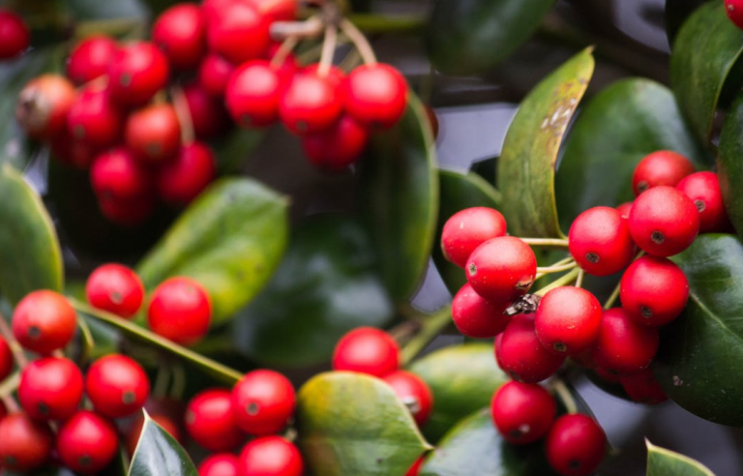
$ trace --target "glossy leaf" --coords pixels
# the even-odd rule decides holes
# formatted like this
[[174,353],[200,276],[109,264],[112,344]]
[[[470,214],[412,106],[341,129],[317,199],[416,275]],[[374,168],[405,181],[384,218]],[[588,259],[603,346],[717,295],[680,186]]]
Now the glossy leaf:
[[728,214],[739,235],[743,232],[743,197],[739,192],[739,185],[743,179],[743,95],[741,93],[730,108],[724,122],[720,137],[717,160],[718,174],[721,190]]
[[277,366],[309,366],[329,360],[336,342],[347,332],[356,327],[367,326],[382,327],[392,318],[393,308],[375,268],[375,258],[365,231],[358,221],[350,217],[337,215],[322,215],[313,217],[294,232],[287,252],[278,270],[266,288],[235,322],[236,329],[234,335],[235,346],[257,362]]
[[647,476],[715,476],[710,470],[699,462],[681,454],[654,445],[646,439],[646,444],[648,451],[648,457]]
[[502,194],[502,210],[507,222],[510,235],[526,237],[559,237],[561,233],[558,222],[554,191],[554,175],[558,153],[565,131],[576,108],[586,89],[594,68],[594,61],[589,48],[571,59],[536,86],[523,101],[507,133],[498,166],[498,188]]
[[710,0],[666,0],[665,5],[665,26],[668,39],[669,45],[673,46],[674,41],[681,27],[688,17],[700,6]]
[[288,230],[287,216],[288,200],[260,183],[247,178],[225,178],[215,182],[185,210],[168,232],[138,266],[138,271],[147,289],[152,289],[167,278],[174,276],[188,276],[200,282],[208,292],[212,303],[212,323],[217,324],[226,320],[251,300],[265,285],[278,265],[286,245]]
[[568,231],[571,223],[582,212],[591,207],[600,205],[613,207],[634,199],[631,183],[634,168],[644,156],[654,151],[664,149],[674,150],[686,156],[700,169],[704,168],[703,154],[681,116],[673,94],[665,87],[648,79],[632,78],[619,81],[606,88],[593,98],[581,112],[572,128],[566,143],[565,151],[555,177],[556,198],[560,221],[563,230]]
[[404,301],[416,291],[426,271],[434,240],[438,205],[438,180],[435,148],[427,116],[420,102],[411,92],[407,111],[397,126],[388,131],[375,134],[369,148],[369,152],[360,165],[360,186],[359,195],[362,214],[372,240],[373,249],[377,252],[382,279],[394,301]]
[[182,476],[198,476],[198,472],[187,453],[173,437],[150,418],[146,411],[144,411],[145,419],[141,432],[139,442],[132,458],[128,476],[148,476],[155,475]]
[[493,344],[472,343],[463,345],[447,347],[429,354],[413,363],[409,370],[423,378],[432,390],[435,402],[431,416],[423,429],[424,435],[432,442],[439,440],[447,431],[463,418],[484,407],[488,406],[495,391],[510,378],[499,368],[495,360]]
[[334,372],[316,375],[299,390],[297,412],[298,442],[303,453],[307,467],[313,474],[328,476],[364,475],[369,476],[402,475],[424,451],[430,448],[420,434],[407,408],[399,401],[390,387],[379,379],[365,375],[346,372]]
[[533,34],[544,17],[553,7],[555,0],[436,0],[426,33],[426,41],[429,57],[436,69],[448,74],[468,75],[486,72],[509,56]]
[[48,289],[60,292],[63,287],[63,266],[59,242],[52,222],[44,205],[39,197],[14,168],[8,164],[3,164],[0,170],[0,293],[14,305],[29,292],[40,289]]

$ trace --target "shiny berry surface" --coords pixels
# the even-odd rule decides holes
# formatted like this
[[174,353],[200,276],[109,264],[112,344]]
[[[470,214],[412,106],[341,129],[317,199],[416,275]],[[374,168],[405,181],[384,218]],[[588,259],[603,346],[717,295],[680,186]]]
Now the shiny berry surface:
[[237,456],[230,453],[217,453],[219,454],[214,454],[205,459],[198,467],[198,472],[199,476],[239,476],[239,464]]
[[502,302],[515,299],[527,292],[533,283],[536,275],[537,262],[533,251],[525,242],[518,238],[510,236],[501,236],[489,240],[477,247],[470,255],[465,267],[467,279],[474,290],[484,298],[496,302]]
[[246,128],[268,126],[277,120],[283,90],[281,79],[277,70],[273,68],[267,60],[256,59],[245,63],[238,67],[231,76],[226,89],[226,102],[227,108],[235,122]]
[[668,396],[664,392],[650,369],[646,369],[638,373],[620,379],[621,384],[627,394],[634,402],[652,405],[661,403],[668,400]]
[[622,215],[620,211],[610,207],[594,207],[582,212],[573,222],[568,235],[569,251],[580,267],[588,273],[597,276],[605,276],[616,273],[628,266],[635,253],[635,246],[631,236],[627,220]]
[[181,142],[181,129],[175,109],[171,104],[154,104],[132,112],[127,119],[124,131],[124,140],[127,147],[139,160],[149,164],[161,164],[173,158],[179,150]]
[[192,279],[183,277],[174,277],[163,282],[153,291],[148,310],[148,325],[154,332],[175,342],[184,345],[190,345],[197,342],[207,333],[211,319],[211,306],[208,294],[200,284]]
[[633,190],[636,196],[649,189],[654,187],[663,185],[668,186],[674,186],[686,176],[694,172],[694,166],[686,157],[676,152],[668,150],[663,150],[651,153],[642,159],[635,168],[632,179]]
[[165,87],[168,81],[170,70],[167,59],[160,49],[152,43],[144,41],[137,41],[123,44],[117,51],[108,69],[109,79],[109,87],[112,99],[118,104],[124,107],[135,107],[145,105],[161,89]]
[[725,0],[724,4],[726,12],[728,17],[738,28],[743,29],[743,1],[739,0]]
[[445,223],[442,231],[441,246],[445,257],[450,261],[463,269],[472,252],[479,246],[490,239],[506,235],[506,222],[501,213],[494,209],[485,207],[472,207],[458,212],[451,216]]
[[620,284],[620,297],[623,308],[629,311],[634,322],[640,325],[658,327],[668,324],[679,316],[686,305],[689,295],[689,284],[686,276],[679,266],[667,259],[648,256],[643,256],[637,260],[625,271]]
[[128,200],[133,200],[146,197],[152,193],[152,176],[150,170],[140,163],[128,149],[119,147],[97,156],[92,164],[90,177],[93,190],[102,202],[109,199]]
[[341,115],[343,105],[331,76],[322,76],[316,71],[309,71],[305,70],[296,74],[281,98],[279,113],[282,123],[292,132],[296,134],[302,134],[319,132],[330,128]]
[[213,451],[228,451],[237,447],[246,437],[237,425],[233,414],[231,392],[225,389],[208,389],[197,394],[188,404],[185,416],[185,426],[188,433],[195,442],[207,449]]
[[[14,364],[13,356],[10,347],[5,339],[0,335],[0,381],[5,380],[12,372]],[[0,415],[0,419],[3,417]]]
[[117,44],[115,40],[108,36],[99,34],[89,36],[77,43],[71,52],[67,62],[66,68],[67,76],[76,84],[81,85],[89,82],[106,75],[110,64],[117,49]]
[[345,90],[345,107],[348,113],[361,123],[373,128],[389,128],[395,125],[401,118],[405,111],[407,100],[407,82],[400,72],[390,65],[378,63],[374,64],[363,65],[353,70],[348,77]]
[[138,312],[144,299],[144,287],[139,277],[131,268],[115,263],[111,263],[98,266],[89,277],[86,284],[86,297],[91,306],[127,318],[131,317]]
[[209,49],[219,54],[229,61],[236,64],[260,57],[268,47],[270,38],[269,29],[270,24],[269,19],[265,18],[252,6],[246,2],[235,2],[226,4],[223,8],[217,10],[209,20],[207,37]]
[[571,286],[563,286],[551,290],[545,294],[540,303],[535,316],[535,329],[540,342],[549,351],[557,354],[570,356],[579,354],[591,348],[598,335],[602,317],[602,308],[597,298],[587,290]]
[[21,16],[7,9],[0,8],[0,59],[10,59],[18,56],[28,49],[30,42],[30,33],[28,27]]
[[181,3],[172,6],[164,11],[157,19],[152,28],[152,41],[163,50],[171,66],[176,69],[186,70],[196,68],[206,52],[206,19],[200,7],[194,4],[186,3]]
[[111,418],[118,418],[131,415],[141,410],[149,394],[150,386],[148,378],[142,367],[134,360],[126,356],[118,354],[110,354],[95,361],[88,370],[85,381],[85,390],[96,411],[102,415]]
[[221,98],[225,95],[230,78],[235,70],[235,65],[221,56],[216,54],[209,54],[204,59],[199,66],[198,75],[198,82],[206,92],[213,96]]
[[592,357],[596,364],[612,374],[618,376],[624,376],[639,372],[648,367],[656,353],[659,345],[659,334],[657,329],[638,325],[634,323],[629,311],[621,308],[613,308],[604,312],[599,333],[595,346],[592,351]]
[[705,171],[691,174],[684,178],[677,184],[676,188],[691,199],[699,212],[700,220],[700,233],[719,232],[727,232],[731,230],[731,225],[723,200],[720,187],[718,175],[713,172]]
[[25,349],[42,354],[48,354],[64,347],[68,344],[74,335],[77,325],[77,316],[74,309],[63,295],[47,290],[40,290],[28,294],[19,302],[14,311],[12,321],[12,330],[14,336]]
[[302,148],[310,163],[320,170],[333,173],[343,171],[356,162],[364,151],[368,142],[369,134],[368,130],[348,115],[343,115],[335,124],[326,130],[315,133],[308,133],[302,136]]
[[452,318],[457,328],[463,335],[474,338],[491,338],[502,332],[510,321],[510,317],[504,313],[510,302],[496,303],[486,300],[476,293],[469,284],[465,284],[454,297],[452,303]]
[[557,409],[555,400],[549,392],[539,385],[511,381],[500,387],[494,395],[491,404],[491,413],[495,426],[506,441],[513,444],[526,444],[534,442],[546,435],[555,419]]
[[603,429],[591,418],[582,414],[571,414],[561,416],[557,419],[547,435],[545,448],[548,461],[552,468],[562,476],[589,476],[597,471],[606,451],[607,440]]
[[165,202],[181,206],[185,206],[198,196],[213,180],[216,175],[216,165],[214,155],[207,145],[199,142],[194,142],[180,148],[174,159],[164,165],[158,170],[156,178],[156,186],[158,194]]
[[398,369],[400,365],[400,348],[396,341],[387,333],[378,329],[367,327],[361,327],[353,330],[343,336],[336,345],[332,360],[333,371],[352,371],[382,377]]
[[305,470],[301,454],[294,444],[279,436],[267,436],[250,441],[242,450],[239,456],[239,475],[244,476],[301,476]]
[[48,357],[35,360],[29,363],[22,372],[18,392],[19,401],[25,412],[31,417],[38,420],[63,420],[71,416],[76,410],[82,398],[84,385],[82,373],[75,363],[68,359],[55,357]]
[[56,447],[60,458],[65,466],[81,474],[94,474],[106,468],[115,458],[119,448],[119,440],[116,428],[111,421],[91,411],[82,410],[73,415],[60,426],[57,434]]
[[288,424],[294,413],[296,398],[294,389],[290,381],[280,373],[269,370],[255,370],[248,373],[233,387],[231,396],[233,412],[236,424],[244,431],[252,435],[266,435],[280,432]]
[[393,389],[398,398],[409,410],[418,426],[421,427],[427,422],[433,408],[434,402],[433,395],[428,385],[418,376],[410,372],[402,370],[398,370],[384,377],[384,381]]
[[515,380],[530,383],[535,383],[543,380],[554,374],[560,367],[565,359],[564,355],[557,355],[545,349],[538,339],[535,329],[534,314],[520,314],[513,317],[503,332],[496,341],[495,349],[498,365]]
[[9,414],[0,421],[0,465],[3,469],[18,472],[30,472],[36,469],[43,467],[49,458],[53,447],[54,437],[52,432],[47,423],[35,421],[23,413]]
[[74,139],[82,141],[96,148],[106,148],[115,145],[121,137],[124,123],[123,114],[112,102],[109,90],[95,83],[83,88],[70,107],[67,117],[67,128],[69,133]]

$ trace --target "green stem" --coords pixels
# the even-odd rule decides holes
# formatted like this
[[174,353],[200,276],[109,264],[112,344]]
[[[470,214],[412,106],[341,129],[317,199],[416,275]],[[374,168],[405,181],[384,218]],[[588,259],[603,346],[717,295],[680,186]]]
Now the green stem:
[[412,361],[425,347],[437,337],[440,333],[451,321],[451,306],[446,306],[435,313],[424,317],[420,321],[420,327],[417,333],[402,349],[402,365],[406,365]]
[[603,308],[606,310],[610,309],[613,306],[617,299],[620,293],[620,286],[621,282],[615,286],[615,287],[611,294],[604,304]]
[[579,268],[574,268],[573,270],[546,286],[533,293],[540,296],[544,296],[548,292],[553,289],[569,284],[575,281],[578,276],[579,272]]
[[143,22],[143,18],[134,17],[129,18],[116,18],[101,20],[88,21],[78,24],[75,29],[75,37],[80,38],[84,38],[96,33],[104,33],[113,36],[118,36],[129,32],[141,26]]
[[582,269],[580,269],[575,283],[575,287],[581,288],[582,286],[585,274],[584,270]]
[[577,266],[576,262],[571,259],[568,263],[557,263],[551,266],[547,267],[537,267],[537,275],[544,275],[556,273],[571,270]]
[[80,328],[83,341],[81,345],[80,363],[86,363],[90,357],[91,351],[95,346],[95,341],[91,331],[86,321],[82,317],[78,316],[77,320],[79,328]]
[[355,26],[366,33],[416,33],[423,29],[427,22],[426,17],[412,16],[408,17],[400,16],[391,16],[362,13],[355,13],[347,17]]
[[565,406],[566,410],[568,414],[574,414],[578,413],[577,404],[572,394],[566,384],[561,379],[557,379],[551,382],[551,387],[554,392],[558,396]]
[[531,246],[545,246],[568,247],[568,240],[564,239],[537,238],[521,238],[522,241]]

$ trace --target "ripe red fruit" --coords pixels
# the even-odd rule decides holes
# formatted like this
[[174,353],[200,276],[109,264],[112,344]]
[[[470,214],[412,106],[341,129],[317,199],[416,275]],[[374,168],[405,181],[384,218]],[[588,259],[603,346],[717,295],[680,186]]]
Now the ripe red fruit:
[[329,129],[338,119],[342,111],[342,101],[335,85],[335,80],[332,75],[320,76],[316,70],[309,70],[305,69],[296,74],[281,98],[279,113],[282,123],[292,132],[296,134],[302,134],[318,132]]
[[730,20],[739,28],[743,29],[743,3],[739,0],[725,0],[726,13]]
[[451,216],[446,222],[442,230],[441,246],[445,257],[451,262],[462,268],[466,266],[467,260],[476,248],[490,239],[506,235],[506,222],[501,213],[494,209],[485,207],[472,207],[460,211]]
[[469,284],[464,284],[452,300],[452,318],[457,328],[463,335],[474,338],[491,338],[502,332],[510,321],[510,317],[504,313],[510,302],[500,303],[494,303],[486,300],[476,293]]
[[152,192],[152,178],[149,170],[137,161],[129,150],[121,147],[103,153],[94,159],[90,174],[92,187],[101,202],[109,199],[132,200],[148,197]]
[[144,287],[139,277],[131,268],[118,264],[110,263],[97,267],[89,277],[86,284],[86,294],[88,302],[95,308],[104,310],[125,318],[132,317],[139,310],[144,298]]
[[422,467],[424,460],[425,462],[425,457],[421,456],[408,470],[404,476],[418,476],[419,472]]
[[6,9],[0,9],[0,59],[9,59],[18,56],[28,49],[30,42],[30,33],[28,28],[23,19],[18,15]]
[[43,467],[49,458],[51,453],[54,437],[47,423],[35,421],[25,414],[20,413],[8,415],[0,421],[0,465],[3,469],[18,472],[30,472],[36,469]]
[[579,354],[591,347],[598,336],[602,315],[602,306],[592,293],[581,288],[570,286],[564,286],[548,291],[542,299],[536,312],[535,323],[536,333],[544,348],[553,353],[572,356]]
[[[283,61],[280,65],[274,65],[281,80],[284,87],[287,86],[295,74],[299,71],[300,67],[295,55],[291,53],[287,53]],[[264,58],[272,62],[280,47],[280,43],[272,43],[269,47],[264,56]],[[339,81],[345,78],[345,73],[335,66],[331,66],[328,75],[338,76]],[[305,68],[311,70],[316,63]]]
[[536,383],[549,377],[555,373],[565,360],[564,355],[556,355],[546,350],[539,340],[536,334],[534,320],[534,314],[521,314],[513,317],[503,332],[496,341],[495,349],[497,362],[501,368],[510,375],[513,379],[529,383]]
[[694,172],[694,166],[687,158],[680,154],[669,150],[660,150],[652,153],[643,158],[636,167],[633,174],[632,181],[633,189],[636,196],[649,189],[658,186],[674,186],[682,179],[686,176]]
[[268,126],[277,120],[281,98],[283,92],[282,81],[276,69],[270,65],[269,60],[255,59],[247,62],[238,67],[230,77],[226,91],[226,102],[227,108],[235,122],[246,128]]
[[668,186],[657,186],[644,193],[636,199],[633,205],[628,222],[631,236],[637,245],[649,255],[666,257],[679,253],[691,245],[698,233],[700,220],[698,211],[692,200],[676,189]]
[[68,344],[74,335],[77,325],[77,317],[74,309],[63,295],[47,290],[39,290],[28,294],[19,302],[14,311],[12,321],[12,330],[14,336],[25,349],[42,354],[48,354],[64,347]]
[[602,367],[613,375],[624,376],[636,373],[648,367],[656,353],[659,345],[659,335],[657,329],[637,325],[633,321],[630,312],[622,308],[613,308],[604,312],[598,338],[592,352],[593,359],[598,367]]
[[199,476],[239,476],[239,465],[238,458],[234,455],[230,453],[217,453],[219,454],[214,454],[205,459],[198,467],[198,472]]
[[515,299],[526,293],[534,281],[536,275],[537,261],[532,249],[521,239],[510,236],[501,236],[489,240],[480,245],[471,253],[465,267],[468,282],[476,292],[486,299],[497,302],[502,302]]
[[211,95],[217,97],[221,97],[225,95],[230,78],[236,68],[232,63],[220,56],[212,53],[206,56],[199,66],[198,77],[199,84]]
[[385,376],[384,380],[394,391],[398,398],[409,410],[418,426],[421,427],[427,422],[433,408],[433,395],[427,383],[418,376],[410,372],[399,370]]
[[588,273],[597,276],[606,276],[620,271],[631,262],[635,251],[627,220],[623,218],[618,210],[608,207],[593,207],[583,212],[574,220],[569,232],[569,251],[580,267]]
[[111,421],[91,411],[82,410],[76,413],[61,425],[57,434],[56,448],[60,458],[65,466],[76,472],[84,474],[94,474],[106,468],[113,460],[117,453],[119,440],[116,428]]
[[137,107],[148,103],[159,90],[166,86],[170,72],[167,59],[160,49],[152,43],[144,41],[136,41],[122,45],[117,51],[108,69],[109,79],[109,87],[112,99],[119,105],[127,107]]
[[96,411],[104,416],[112,418],[120,418],[134,414],[142,408],[149,394],[150,388],[148,377],[140,365],[131,358],[118,354],[110,354],[95,361],[90,367],[86,375],[85,386],[86,392]]
[[244,435],[236,423],[233,412],[231,394],[229,390],[221,389],[207,389],[196,395],[188,404],[184,420],[187,432],[196,443],[211,451],[229,451],[238,446],[244,439]]
[[400,72],[390,65],[378,63],[363,65],[355,69],[349,74],[345,90],[345,107],[348,113],[362,124],[375,128],[389,128],[395,125],[405,112],[407,101],[407,82]]
[[232,409],[236,424],[244,431],[250,434],[258,436],[278,433],[286,427],[294,412],[296,399],[294,388],[289,380],[280,373],[269,370],[255,370],[245,375],[234,386],[231,393]]
[[49,140],[64,133],[67,127],[67,116],[76,96],[74,86],[66,79],[59,75],[45,74],[31,80],[20,92],[15,112],[17,120],[28,136],[35,139]]
[[67,61],[66,69],[67,75],[75,84],[80,85],[87,83],[107,74],[109,66],[117,49],[117,44],[115,40],[105,35],[97,34],[89,36],[82,40],[73,48]]
[[[2,381],[10,375],[13,369],[14,363],[12,352],[6,340],[0,335],[0,381]],[[2,418],[2,414],[0,414],[0,419]]]
[[400,365],[400,348],[396,341],[388,334],[381,330],[369,327],[361,327],[353,330],[344,335],[336,345],[332,360],[332,369],[338,371],[352,371],[382,377],[398,369]]
[[194,4],[186,3],[179,3],[165,10],[157,19],[152,28],[152,39],[165,53],[170,64],[176,69],[188,70],[196,68],[206,51],[206,20],[200,7]]
[[246,0],[250,5],[254,6],[259,13],[265,17],[269,18],[270,22],[279,21],[291,21],[296,19],[298,6],[298,0]]
[[25,412],[32,418],[39,420],[63,420],[75,413],[83,395],[83,377],[81,371],[74,362],[66,358],[48,357],[35,360],[29,363],[22,372],[18,392],[19,401]]
[[643,256],[630,265],[622,277],[620,285],[620,297],[623,308],[628,310],[633,321],[642,326],[659,327],[665,325],[677,318],[683,310],[689,297],[689,285],[685,274],[676,264],[665,258],[660,258],[649,256]]
[[148,310],[148,324],[154,332],[173,341],[182,345],[191,345],[200,340],[208,331],[211,318],[211,306],[208,294],[200,284],[192,279],[184,277],[173,277],[162,283],[153,291]]
[[113,146],[120,140],[123,124],[123,114],[111,103],[109,90],[100,85],[94,83],[85,87],[72,103],[67,116],[67,126],[69,133],[74,139],[82,141],[96,148],[105,148]]
[[604,456],[607,442],[603,429],[591,418],[582,414],[570,414],[559,417],[555,422],[546,439],[546,453],[548,461],[552,468],[562,476],[588,476],[594,473],[600,464]]
[[311,164],[321,170],[328,172],[339,172],[352,165],[363,152],[368,142],[369,133],[367,129],[359,124],[348,115],[342,115],[340,119],[328,129],[320,132],[305,134],[302,138],[302,147]]
[[270,20],[262,16],[256,9],[246,2],[233,2],[215,11],[209,20],[207,37],[210,50],[221,55],[227,60],[237,64],[260,57],[268,47],[270,38],[269,32]]
[[213,138],[228,129],[229,125],[229,118],[226,110],[219,100],[209,95],[203,87],[198,83],[192,83],[185,86],[183,90],[192,124],[196,138],[202,140]]
[[299,450],[290,442],[280,436],[266,436],[251,441],[244,447],[239,456],[239,475],[244,476],[301,476],[304,471],[304,464]]
[[132,227],[142,224],[151,214],[154,208],[154,201],[152,195],[146,195],[148,196],[131,199],[122,199],[115,197],[98,197],[99,201],[99,207],[102,215],[112,222],[123,227]]
[[622,218],[626,220],[628,219],[630,214],[633,203],[631,202],[625,202],[616,207],[616,209],[619,213]]
[[549,392],[539,385],[510,381],[501,386],[494,394],[491,404],[491,416],[496,427],[506,441],[513,444],[526,444],[534,442],[546,435],[552,425],[557,411],[556,402]]
[[691,174],[684,178],[677,184],[676,188],[692,200],[700,214],[700,233],[717,232],[724,232],[729,230],[731,226],[721,193],[718,176],[713,172],[705,171]]
[[157,174],[156,181],[158,194],[165,202],[181,206],[185,206],[200,194],[213,180],[216,174],[215,159],[209,147],[202,143],[194,142],[182,147],[174,159],[161,167]]
[[620,382],[625,391],[634,402],[652,405],[661,403],[669,399],[662,389],[650,369],[646,369],[636,374],[621,378]]
[[146,163],[157,164],[170,160],[177,153],[181,143],[181,127],[174,107],[170,104],[154,104],[131,113],[126,122],[124,136],[125,144],[136,157]]

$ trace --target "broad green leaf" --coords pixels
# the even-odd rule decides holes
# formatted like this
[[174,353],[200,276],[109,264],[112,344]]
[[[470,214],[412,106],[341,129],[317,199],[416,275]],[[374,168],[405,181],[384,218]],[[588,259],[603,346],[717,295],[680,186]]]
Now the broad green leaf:
[[287,216],[288,200],[260,183],[247,178],[223,178],[213,183],[183,213],[167,233],[138,266],[138,271],[147,289],[151,290],[167,278],[174,276],[188,276],[200,282],[208,292],[212,303],[212,323],[217,324],[226,320],[251,300],[265,285],[278,265],[286,245],[288,230]]
[[0,293],[12,303],[16,303],[32,290],[48,289],[60,292],[63,288],[63,266],[59,242],[52,222],[44,205],[39,197],[12,166],[5,164],[0,168]]
[[648,457],[647,476],[715,476],[710,470],[699,462],[681,454],[654,445],[646,439],[646,444],[648,452]]
[[730,108],[724,122],[720,137],[717,159],[717,168],[721,190],[728,214],[739,235],[743,232],[743,199],[738,188],[743,178],[743,95],[741,93]]
[[666,87],[647,79],[631,78],[616,82],[596,95],[581,112],[570,132],[555,178],[557,206],[562,229],[567,231],[575,218],[583,211],[594,206],[615,206],[634,199],[631,183],[634,168],[644,156],[654,151],[664,149],[674,150],[686,156],[699,168],[703,167],[703,153],[682,118],[673,95]]
[[665,5],[665,26],[669,44],[672,47],[676,37],[681,27],[688,17],[700,6],[710,0],[666,0]]
[[139,442],[133,455],[128,476],[147,476],[156,475],[179,476],[198,476],[198,473],[188,454],[173,437],[150,418],[146,411],[144,411],[145,420],[141,432]]
[[351,475],[380,476],[403,475],[419,456],[430,447],[421,436],[409,411],[399,400],[389,386],[379,379],[365,375],[346,372],[334,372],[316,375],[299,390],[297,411],[298,441],[309,470],[314,474],[325,476],[346,476]]
[[554,190],[554,176],[558,153],[565,131],[576,108],[586,89],[594,68],[594,61],[589,48],[571,59],[536,86],[523,101],[507,133],[498,166],[498,188],[502,194],[501,208],[507,221],[509,231],[512,235],[526,237],[559,237],[561,233],[558,221]]
[[436,0],[426,33],[426,41],[429,57],[436,69],[449,74],[469,75],[486,72],[509,56],[533,34],[546,14],[551,10],[556,0]]
[[235,321],[234,343],[236,347],[257,362],[277,366],[307,366],[329,361],[336,341],[348,331],[359,326],[382,327],[392,317],[393,307],[375,268],[375,257],[365,230],[354,218],[338,215],[320,215],[311,218],[294,232],[287,252],[277,272],[264,290]]
[[743,380],[734,377],[740,373],[740,363],[743,359],[743,246],[737,238],[731,235],[714,235],[708,234],[699,236],[690,248],[674,258],[688,278],[690,290],[689,302],[681,316],[662,329],[660,347],[652,368],[659,383],[667,395],[679,405],[694,414],[717,423],[735,426],[743,426],[743,413],[740,402],[743,395]]
[[471,343],[457,346],[450,346],[427,355],[410,366],[410,370],[423,378],[432,390],[435,402],[431,416],[423,429],[424,434],[432,443],[438,440],[461,419],[484,407],[488,406],[495,391],[510,379],[498,366],[495,360],[493,344]]
[[445,259],[440,246],[442,229],[447,220],[455,213],[464,209],[478,206],[496,208],[500,208],[500,193],[495,189],[479,175],[473,172],[466,174],[445,170],[439,170],[440,200],[437,232],[433,249],[433,260],[443,280],[450,292],[454,294],[467,282],[464,270]]
[[697,9],[684,24],[677,36],[670,62],[670,70],[671,86],[677,98],[682,111],[697,137],[705,143],[709,141],[712,128],[712,124],[724,86],[743,50],[743,33],[726,16],[724,2],[709,2]]
[[371,142],[368,154],[361,163],[359,194],[362,214],[376,250],[383,279],[390,294],[395,301],[404,301],[416,291],[426,271],[435,235],[438,200],[438,176],[436,168],[436,152],[427,116],[419,100],[409,91],[408,109],[398,125],[391,130],[375,134]]

